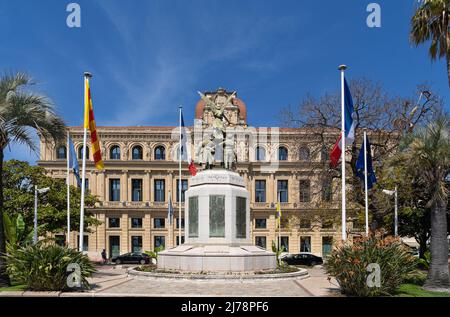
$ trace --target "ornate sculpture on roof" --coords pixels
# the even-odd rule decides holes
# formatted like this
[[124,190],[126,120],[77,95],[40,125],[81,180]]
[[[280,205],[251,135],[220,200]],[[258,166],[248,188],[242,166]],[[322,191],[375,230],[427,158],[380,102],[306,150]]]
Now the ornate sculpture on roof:
[[214,166],[220,166],[230,170],[236,161],[235,140],[231,137],[227,138],[226,131],[226,127],[232,127],[238,122],[239,116],[239,107],[232,103],[236,97],[236,92],[229,93],[224,89],[220,88],[214,93],[204,93],[198,92],[204,104],[202,117],[197,119],[202,119],[202,125],[206,128],[212,128],[212,135],[205,134],[203,140],[196,149],[196,155],[199,159],[200,163],[210,169]]

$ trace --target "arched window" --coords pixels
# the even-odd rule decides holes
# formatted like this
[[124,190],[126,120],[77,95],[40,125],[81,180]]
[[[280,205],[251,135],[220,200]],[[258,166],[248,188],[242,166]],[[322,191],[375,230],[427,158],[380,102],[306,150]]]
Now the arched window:
[[278,153],[278,159],[281,161],[286,161],[288,158],[288,151],[286,147],[282,146],[280,148],[279,146]]
[[134,146],[132,149],[132,159],[135,160],[142,160],[143,158],[143,151],[141,146]]
[[329,159],[329,152],[327,148],[326,147],[322,147],[321,150],[321,161],[324,162],[328,161]]
[[299,150],[299,160],[302,161],[309,161],[310,159],[310,153],[309,149],[305,147],[301,147]]
[[155,160],[165,160],[165,148],[162,146],[158,146],[155,148],[154,155]]
[[255,155],[256,161],[265,161],[266,152],[264,148],[259,146],[257,148],[256,146]]
[[[78,150],[78,159],[82,160],[83,156],[83,146],[80,146]],[[87,147],[86,150],[86,158],[88,161],[89,157],[89,147]]]
[[120,160],[120,147],[116,145],[114,146],[112,146],[110,150],[110,159],[115,160]]
[[59,146],[57,149],[56,155],[57,153],[57,159],[66,159],[67,157],[66,151],[66,147],[64,146]]

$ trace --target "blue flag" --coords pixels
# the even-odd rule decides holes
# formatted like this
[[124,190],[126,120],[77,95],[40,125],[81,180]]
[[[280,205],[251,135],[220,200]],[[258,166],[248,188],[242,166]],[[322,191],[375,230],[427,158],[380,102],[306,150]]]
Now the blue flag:
[[[366,145],[367,153],[367,180],[368,184],[367,185],[368,189],[372,188],[374,183],[376,183],[376,177],[374,173],[372,162],[371,151],[371,146],[369,141],[367,137],[366,136],[367,146]],[[360,178],[364,181],[365,177],[364,176],[364,143],[363,141],[359,154],[358,159],[356,163],[356,176]]]
[[71,138],[69,136],[69,167],[72,168],[74,174],[77,180],[77,183],[80,188],[81,186],[81,180],[80,176],[79,167],[76,154],[75,148]]

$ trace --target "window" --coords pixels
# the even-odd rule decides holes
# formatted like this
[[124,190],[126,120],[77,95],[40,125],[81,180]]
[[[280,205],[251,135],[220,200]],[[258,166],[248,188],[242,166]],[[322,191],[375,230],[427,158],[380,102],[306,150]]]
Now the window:
[[56,245],[63,246],[65,245],[65,236],[63,235],[55,235],[55,241]]
[[278,152],[278,158],[280,161],[284,161],[288,160],[288,152],[287,148],[282,146],[283,147],[279,147]]
[[264,236],[255,236],[255,245],[260,247],[264,249],[266,249],[266,237]]
[[300,228],[303,229],[310,229],[311,227],[311,221],[308,219],[301,219],[300,222]]
[[192,238],[197,238],[198,236],[198,196],[189,197],[188,215],[189,217],[189,237]]
[[[83,235],[83,246],[82,250],[85,252],[89,251],[88,245],[89,245],[88,235]],[[80,244],[79,241],[79,236],[78,234],[77,241],[77,248],[79,249]]]
[[255,180],[255,202],[266,202],[266,181],[264,180]]
[[331,181],[327,179],[322,181],[322,200],[326,202],[331,202],[332,200],[332,190]]
[[300,202],[310,202],[310,181],[308,180],[300,180],[299,185],[299,198]]
[[255,155],[256,161],[265,161],[265,155],[266,153],[264,148],[259,146],[257,147],[256,148]]
[[304,236],[300,237],[300,252],[311,252],[311,237],[309,236]]
[[108,224],[109,228],[120,228],[120,218],[116,217],[110,217],[112,218],[108,218]]
[[[185,225],[185,223],[184,218],[181,218],[181,228],[184,229]],[[177,218],[176,223],[176,228],[179,229],[179,218]]]
[[57,159],[66,159],[67,157],[66,151],[66,147],[64,146],[59,146],[57,149]]
[[310,153],[309,149],[305,147],[301,147],[299,150],[299,160],[302,161],[309,161],[310,159]]
[[132,184],[132,201],[142,201],[142,179],[133,179],[131,180]]
[[165,228],[165,218],[154,218],[153,223],[155,229],[160,229]]
[[277,190],[279,202],[288,202],[288,180],[278,180],[277,185]]
[[162,247],[165,248],[165,236],[154,236],[154,248]]
[[332,250],[333,241],[333,237],[331,236],[329,237],[322,237],[322,256],[324,257],[328,255]]
[[155,160],[165,160],[165,148],[163,146],[159,146],[155,148],[154,154]]
[[142,252],[142,236],[132,236],[131,238],[132,252]]
[[[185,193],[188,188],[188,181],[186,180],[181,180],[181,202],[185,202]],[[179,188],[180,182],[178,178],[176,188],[176,201],[179,202]]]
[[110,150],[110,159],[115,160],[120,160],[120,147],[116,145],[114,146],[112,146]]
[[[183,245],[185,241],[185,237],[183,236],[181,236],[181,241]],[[176,239],[176,244],[178,247],[179,243],[179,236],[177,236]]]
[[110,179],[110,201],[120,201],[120,179]]
[[284,247],[284,252],[289,252],[289,237],[287,236],[281,236],[281,246]]
[[255,229],[266,229],[267,227],[267,219],[265,218],[260,218],[258,219],[259,218],[255,219]]
[[[80,146],[78,150],[78,159],[82,160],[83,158],[83,146]],[[89,147],[87,147],[86,150],[86,158],[88,161],[89,157]]]
[[131,221],[131,228],[142,228],[142,218],[132,218]]
[[154,200],[157,202],[164,202],[165,200],[165,180],[155,180],[154,182],[155,186],[154,191]]
[[236,238],[246,239],[246,227],[247,223],[246,212],[246,198],[244,197],[236,197],[236,212],[235,216],[236,230]]
[[143,158],[143,151],[141,146],[134,146],[132,149],[132,159],[135,160],[142,160]]
[[209,195],[209,209],[210,213],[209,226],[209,233],[210,237],[216,237],[220,238],[225,237],[225,195]]

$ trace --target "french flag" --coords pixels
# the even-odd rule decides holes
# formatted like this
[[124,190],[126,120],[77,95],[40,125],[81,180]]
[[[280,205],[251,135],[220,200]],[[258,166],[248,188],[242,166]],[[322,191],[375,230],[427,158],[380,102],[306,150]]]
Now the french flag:
[[[345,145],[353,144],[355,137],[355,123],[352,116],[354,111],[353,101],[350,92],[349,88],[345,79],[344,80],[344,112],[345,134]],[[341,157],[342,151],[342,144],[341,140],[342,136],[342,132],[334,145],[330,154],[330,163],[331,167],[335,168],[338,164]]]
[[181,149],[180,153],[181,155],[180,160],[186,161],[189,165],[188,167],[189,171],[192,176],[195,176],[197,172],[194,162],[191,157],[190,155],[189,146],[187,145],[187,141],[188,139],[186,129],[184,123],[184,119],[182,113],[181,114],[181,133],[180,137],[181,137],[180,143],[181,145]]

